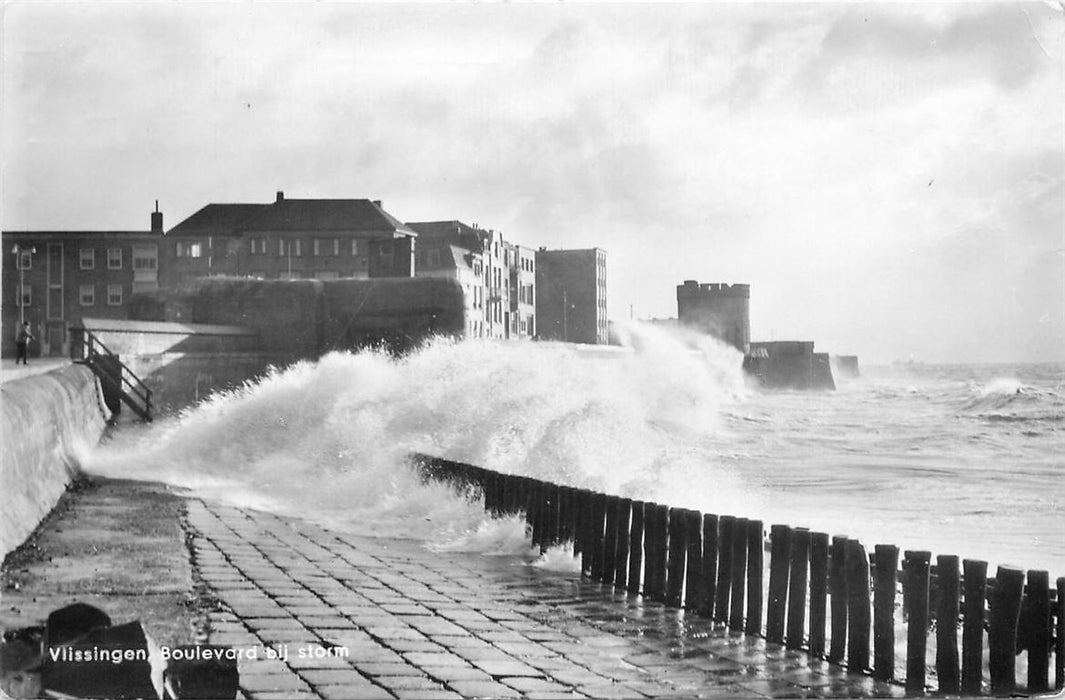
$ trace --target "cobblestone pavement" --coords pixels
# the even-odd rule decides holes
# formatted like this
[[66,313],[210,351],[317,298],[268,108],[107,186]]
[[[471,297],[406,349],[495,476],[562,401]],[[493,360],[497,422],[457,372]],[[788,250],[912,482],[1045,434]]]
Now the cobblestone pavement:
[[277,698],[388,698],[419,699],[477,697],[502,698],[785,697],[895,697],[904,695],[902,688],[853,674],[754,638],[728,632],[701,619],[617,593],[605,586],[521,564],[515,558],[429,551],[417,542],[341,535],[302,521],[191,500],[187,505],[197,573],[225,608],[210,614],[210,643],[242,648],[250,658],[239,661],[244,696],[253,700]]

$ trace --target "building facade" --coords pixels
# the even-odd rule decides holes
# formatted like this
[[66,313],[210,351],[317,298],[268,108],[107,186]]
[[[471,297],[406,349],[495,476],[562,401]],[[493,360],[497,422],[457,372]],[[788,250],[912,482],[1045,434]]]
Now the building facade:
[[364,199],[286,199],[283,192],[278,192],[272,204],[209,204],[166,232],[162,251],[165,273],[161,281],[166,287],[191,278],[225,276],[271,279],[333,279],[413,276],[416,233],[383,209],[381,201]]
[[418,234],[420,245],[430,245],[430,241],[442,241],[464,250],[472,255],[475,261],[474,266],[480,265],[482,281],[481,289],[475,293],[479,296],[478,309],[482,316],[481,333],[474,336],[502,339],[516,337],[519,325],[512,311],[510,257],[502,232],[483,229],[474,224],[468,225],[459,221],[444,221],[411,222],[407,225]]
[[486,292],[484,284],[484,255],[480,252],[471,251],[454,244],[445,237],[419,236],[415,267],[417,278],[429,277],[452,278],[458,281],[462,287],[466,314],[466,337],[476,338],[485,337],[487,332],[486,321]]
[[505,243],[506,261],[509,272],[510,336],[517,338],[534,338],[536,318],[535,309],[535,251],[517,244]]
[[750,317],[749,310],[750,284],[700,283],[694,280],[687,280],[677,287],[678,319],[680,324],[712,336],[746,354],[750,349]]
[[31,332],[36,339],[28,348],[31,357],[68,355],[70,339],[69,327],[80,325],[82,318],[127,318],[129,297],[139,292],[150,292],[159,288],[160,250],[162,243],[162,214],[157,211],[151,215],[152,229],[139,231],[4,231],[2,235],[3,252],[2,353],[4,357],[14,356],[16,333],[23,319],[30,323]]
[[549,250],[541,248],[536,252],[534,261],[536,326],[538,339],[591,344],[607,344],[608,338],[606,252],[599,248],[564,250]]

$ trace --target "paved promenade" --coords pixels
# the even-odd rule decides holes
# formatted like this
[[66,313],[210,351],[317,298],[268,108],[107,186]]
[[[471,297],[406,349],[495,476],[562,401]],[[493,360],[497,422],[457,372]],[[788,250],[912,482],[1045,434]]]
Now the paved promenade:
[[[221,609],[210,613],[210,642],[255,649],[258,658],[241,663],[241,683],[248,698],[489,698],[806,697],[902,696],[902,689],[860,677],[742,635],[732,635],[707,623],[566,575],[538,570],[509,557],[433,552],[409,541],[341,536],[305,522],[190,500],[188,514],[197,575],[217,597]],[[266,658],[268,649],[281,658]]]
[[280,698],[472,698],[817,697],[902,696],[902,688],[858,677],[757,639],[729,633],[706,622],[568,574],[539,570],[516,557],[433,552],[416,542],[339,534],[302,521],[185,498],[159,484],[90,478],[68,493],[32,537],[3,563],[0,627],[10,629],[37,624],[52,610],[78,600],[97,605],[119,623],[139,618],[155,639],[168,646],[204,641],[245,650],[238,667],[245,700]]

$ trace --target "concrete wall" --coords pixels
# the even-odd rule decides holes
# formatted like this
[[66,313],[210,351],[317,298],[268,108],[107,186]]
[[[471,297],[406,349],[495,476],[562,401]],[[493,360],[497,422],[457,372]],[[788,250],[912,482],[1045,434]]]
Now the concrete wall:
[[462,336],[466,331],[465,298],[461,285],[455,279],[411,278],[276,281],[229,278],[204,278],[136,300],[132,307],[135,321],[97,323],[93,330],[152,391],[155,410],[162,415],[187,407],[214,391],[232,388],[263,375],[270,366],[283,367],[302,359],[314,359],[331,350],[349,350],[383,342],[396,351],[405,351],[433,334]]
[[850,378],[855,378],[860,376],[858,357],[854,355],[839,355],[831,357],[832,361],[833,371],[839,376]]
[[98,443],[110,415],[104,405],[98,382],[90,370],[82,365],[71,365],[48,373],[6,382],[1,386],[3,431],[2,458],[0,465],[0,555],[5,556],[23,541],[57,502],[78,469],[78,456]]
[[835,389],[828,356],[827,354],[813,352],[815,342],[809,341],[751,342],[750,354],[744,358],[744,369],[750,374],[756,377],[762,385],[768,388],[797,389]]
[[466,330],[465,296],[460,282],[452,278],[393,278],[377,280],[344,280],[330,281],[323,284],[324,299],[322,332],[323,342],[322,351],[358,348],[384,341],[395,350],[401,351],[411,348],[431,335],[463,336]]

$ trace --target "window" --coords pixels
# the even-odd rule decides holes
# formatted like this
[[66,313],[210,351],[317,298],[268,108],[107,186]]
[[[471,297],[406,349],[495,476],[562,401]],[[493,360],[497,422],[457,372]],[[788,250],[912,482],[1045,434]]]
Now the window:
[[123,252],[121,248],[107,248],[107,265],[108,269],[121,269],[123,261]]
[[156,246],[139,246],[133,248],[133,269],[136,271],[157,270],[158,261],[158,254]]
[[80,285],[79,292],[80,305],[85,306],[95,306],[95,289],[94,285]]
[[198,258],[202,257],[202,244],[198,241],[176,241],[176,257],[180,258],[184,257],[193,258]]
[[359,241],[356,239],[351,239],[351,256],[357,256],[360,254],[360,250]]
[[300,257],[302,254],[302,239],[279,239],[279,255],[283,257],[287,256],[294,257]]
[[121,284],[110,284],[107,288],[107,304],[110,306],[117,306],[122,304],[123,298],[123,289]]
[[81,248],[79,254],[79,263],[80,269],[94,269],[95,265],[95,250],[91,248]]
[[251,254],[255,255],[258,254],[265,255],[266,253],[267,240],[263,237],[259,237],[257,238],[252,238],[250,242],[251,250]]
[[313,252],[314,256],[339,256],[339,239],[335,238],[315,238],[313,241]]

